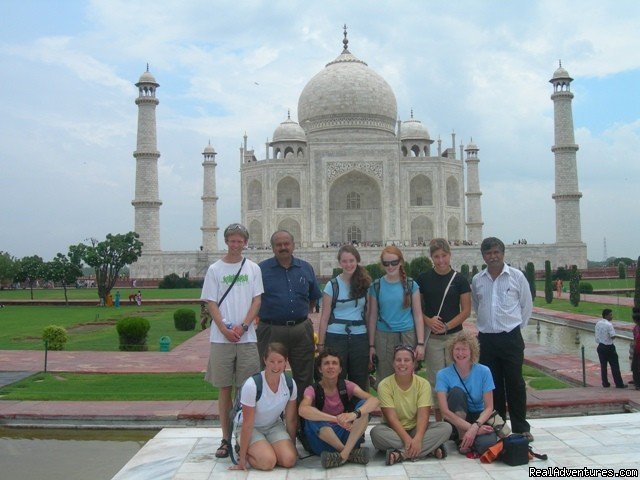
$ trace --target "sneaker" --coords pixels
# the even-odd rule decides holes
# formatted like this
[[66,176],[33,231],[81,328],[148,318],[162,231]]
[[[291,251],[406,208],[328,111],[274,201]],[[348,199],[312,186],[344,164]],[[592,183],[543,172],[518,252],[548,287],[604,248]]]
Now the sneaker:
[[323,468],[328,469],[338,467],[344,463],[341,456],[339,452],[333,452],[323,451],[321,454],[321,464]]
[[348,462],[367,465],[370,459],[370,453],[368,448],[364,447],[360,448],[354,448],[350,453],[348,458]]

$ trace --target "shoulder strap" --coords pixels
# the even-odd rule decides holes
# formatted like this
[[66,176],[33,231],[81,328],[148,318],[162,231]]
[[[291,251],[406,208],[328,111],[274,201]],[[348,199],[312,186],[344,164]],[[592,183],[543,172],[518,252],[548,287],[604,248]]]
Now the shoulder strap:
[[285,373],[285,380],[289,391],[290,397],[292,396],[293,392],[293,378]]
[[446,289],[445,289],[441,303],[437,313],[436,316],[440,316],[441,311],[446,297],[452,283],[457,273],[455,269],[451,278],[447,285]]
[[530,455],[538,459],[543,460],[548,460],[548,455],[546,454],[539,454],[533,451],[532,447],[530,446],[529,445],[528,450]]
[[345,380],[339,377],[338,382],[338,391],[341,402],[344,408],[344,412],[348,412],[350,405],[350,400],[348,394]]
[[233,280],[221,298],[217,303],[218,307],[220,307],[220,306],[228,294],[229,292],[236,282],[244,265],[246,261],[246,257],[244,257],[241,263],[241,265]]
[[379,278],[373,281],[373,283],[374,291],[376,299],[379,305],[380,284],[380,280]]
[[256,405],[262,394],[263,385],[263,381],[262,377],[261,372],[258,372],[251,377],[254,381],[256,385]]
[[336,276],[330,280],[332,288],[332,297],[331,310],[328,322],[329,325],[335,320],[334,311],[338,300],[339,290],[339,285]]
[[324,390],[321,385],[317,382],[313,384],[313,386],[315,397],[315,405],[314,405],[318,410],[322,411],[324,404],[325,399]]

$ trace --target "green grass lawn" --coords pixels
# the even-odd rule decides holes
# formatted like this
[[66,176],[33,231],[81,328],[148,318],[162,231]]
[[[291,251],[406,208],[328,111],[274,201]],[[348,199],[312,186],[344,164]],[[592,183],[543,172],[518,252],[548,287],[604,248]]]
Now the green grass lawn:
[[[111,293],[115,296],[116,291],[120,290],[122,306],[128,305],[128,296],[140,290],[142,294],[143,304],[145,299],[190,299],[199,300],[201,293],[201,288],[184,289],[132,288],[114,288]],[[98,297],[97,288],[87,288],[77,289],[73,287],[67,289],[67,295],[69,300],[94,300],[98,303]],[[64,301],[64,292],[62,288],[54,289],[33,289],[34,300],[60,300]],[[0,303],[4,300],[30,300],[30,290],[28,289],[8,290],[0,290]]]
[[123,401],[152,400],[210,400],[218,398],[218,390],[204,380],[204,374],[97,374],[52,373],[38,373],[26,379],[0,389],[0,400],[83,401],[106,401],[110,400]]
[[631,307],[612,304],[603,304],[581,301],[577,307],[572,306],[568,300],[554,298],[551,304],[547,304],[544,298],[537,297],[534,302],[534,306],[557,311],[589,315],[597,318],[601,318],[603,308],[610,308],[614,314],[614,320],[631,322]]
[[173,321],[173,312],[179,308],[192,308],[196,313],[196,319],[199,323],[199,306],[195,305],[158,305],[152,306],[112,308],[75,306],[11,306],[0,309],[0,349],[13,349],[40,350],[45,348],[41,339],[43,329],[49,325],[58,325],[66,328],[70,338],[64,350],[118,351],[118,336],[115,325],[118,320],[125,316],[143,316],[149,320],[151,327],[148,334],[147,343],[151,351],[158,351],[160,336],[170,336],[172,348],[190,338],[200,330],[198,322],[195,330],[185,332],[176,330]]
[[[635,288],[635,278],[617,279],[619,278],[611,279],[586,279],[582,279],[582,281],[593,285],[594,290],[603,289],[623,289],[621,288],[631,289]],[[537,291],[544,292],[544,280],[536,280]],[[569,281],[564,281],[563,284],[564,288],[568,291],[569,285]]]
[[[65,401],[106,401],[111,400],[126,401],[195,400],[209,400],[218,398],[218,390],[203,379],[203,374],[86,374],[64,373],[38,373],[26,379],[0,389],[0,400]],[[534,368],[524,365],[523,374],[528,385],[537,390],[565,388],[570,386]],[[423,370],[420,375],[424,376]],[[376,394],[372,389],[371,393]]]

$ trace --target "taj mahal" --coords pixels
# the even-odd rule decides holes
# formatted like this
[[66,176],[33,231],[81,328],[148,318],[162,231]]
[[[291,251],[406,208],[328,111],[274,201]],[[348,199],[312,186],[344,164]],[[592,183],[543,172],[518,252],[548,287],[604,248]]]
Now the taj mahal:
[[[405,122],[398,119],[396,97],[388,82],[350,51],[345,28],[342,52],[307,82],[298,99],[297,122],[289,115],[275,129],[271,141],[266,143],[264,159],[248,148],[246,132],[240,150],[241,221],[250,231],[248,257],[257,262],[273,255],[268,242],[273,231],[284,229],[294,234],[297,255],[311,263],[318,275],[329,276],[336,265],[337,246],[347,242],[358,244],[364,264],[377,262],[381,247],[392,243],[401,247],[407,260],[428,254],[427,243],[434,237],[448,238],[453,248],[452,264],[458,270],[461,264],[482,265],[479,247],[481,240],[492,232],[483,232],[479,147],[473,143],[456,145],[455,132],[448,144],[432,138],[427,127],[412,115]],[[210,144],[203,149],[202,245],[199,251],[165,251],[161,250],[159,219],[160,205],[157,166],[158,157],[155,112],[159,101],[156,95],[159,84],[147,68],[138,81],[138,118],[134,209],[135,229],[144,245],[141,258],[130,267],[132,278],[160,278],[171,273],[203,278],[208,266],[225,253],[218,250],[217,204],[215,171],[217,154]],[[531,260],[539,270],[548,259],[554,267],[574,264],[585,269],[587,262],[586,244],[581,241],[580,200],[572,110],[571,77],[561,65],[552,75],[554,119],[555,192],[551,195],[556,207],[556,242],[509,246],[506,258],[511,265],[522,268]]]

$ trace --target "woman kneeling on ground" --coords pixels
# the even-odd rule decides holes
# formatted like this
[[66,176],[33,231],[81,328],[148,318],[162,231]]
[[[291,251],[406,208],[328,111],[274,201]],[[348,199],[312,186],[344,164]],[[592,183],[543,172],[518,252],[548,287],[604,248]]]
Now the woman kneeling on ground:
[[395,349],[393,360],[394,374],[382,380],[377,388],[384,422],[374,427],[371,432],[371,438],[375,448],[386,452],[386,464],[391,465],[406,460],[416,460],[430,456],[443,460],[447,454],[444,444],[450,437],[452,430],[451,424],[444,422],[429,422],[432,401],[431,386],[427,380],[414,374],[416,357],[413,347],[408,345],[397,345]]
[[492,427],[484,424],[489,419],[493,412],[493,391],[495,387],[491,372],[488,367],[478,363],[479,355],[479,344],[476,336],[470,332],[462,330],[450,339],[447,345],[447,357],[453,363],[437,372],[436,389],[442,416],[448,422],[457,430],[459,441],[459,451],[463,454],[473,451],[481,455],[487,449],[496,443],[498,439]]
[[[337,352],[328,347],[317,356],[316,364],[321,377],[319,382],[306,388],[299,409],[299,414],[304,420],[304,431],[314,454],[320,455],[323,468],[339,467],[348,461],[352,463],[367,464],[369,460],[369,452],[367,448],[360,448],[368,424],[369,414],[377,408],[379,403],[377,399],[353,382],[339,379],[342,369],[342,361]],[[345,399],[348,404],[344,405]]]
[[[294,467],[298,456],[295,446],[297,423],[297,389],[294,380],[289,380],[292,386],[290,391],[284,371],[287,361],[287,350],[281,343],[270,343],[265,354],[265,369],[261,372],[263,388],[259,399],[256,403],[257,387],[253,377],[248,378],[242,387],[240,398],[242,409],[236,422],[241,426],[238,441],[240,447],[237,465],[230,466],[229,470],[245,470],[250,466],[258,470],[271,470],[277,465],[287,468]],[[281,417],[284,411],[285,426]]]

